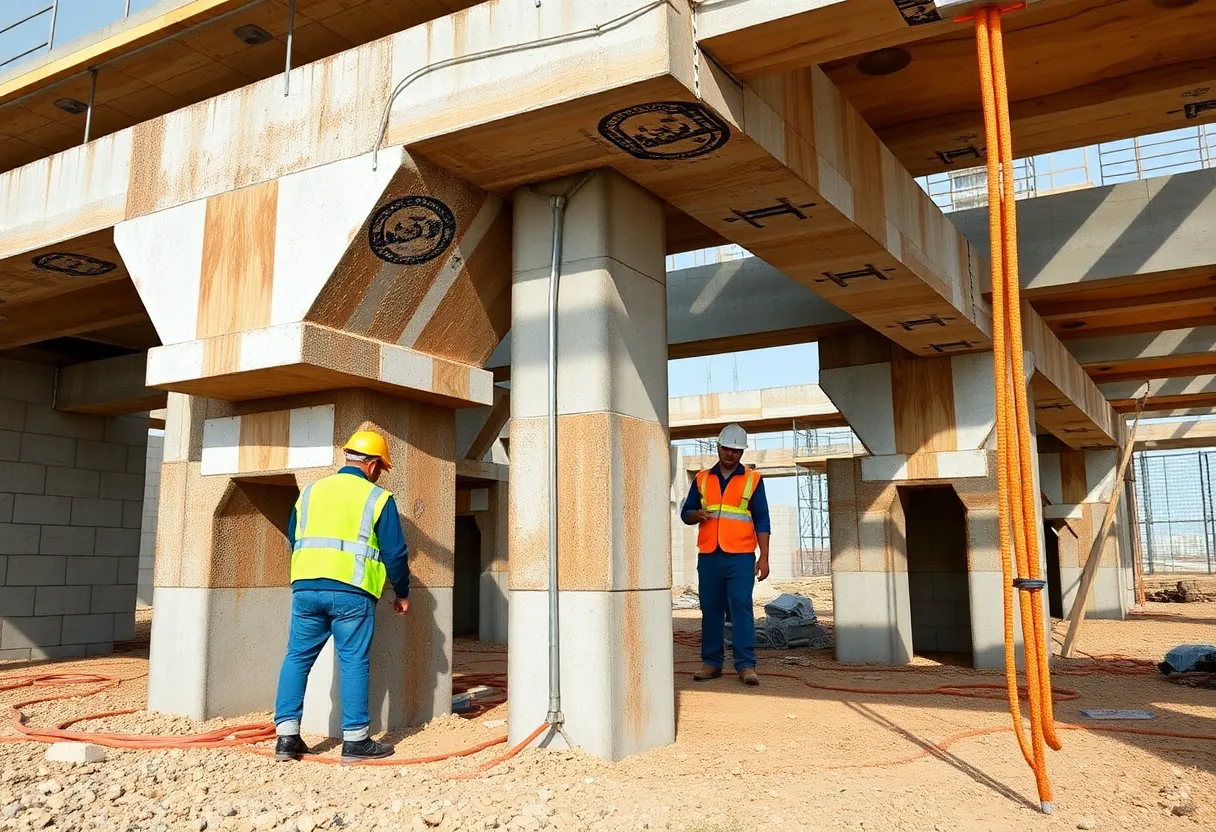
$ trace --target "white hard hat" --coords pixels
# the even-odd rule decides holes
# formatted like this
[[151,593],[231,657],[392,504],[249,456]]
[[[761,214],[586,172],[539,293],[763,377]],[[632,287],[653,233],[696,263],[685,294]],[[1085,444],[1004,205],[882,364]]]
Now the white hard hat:
[[738,424],[730,424],[723,429],[718,438],[718,445],[722,447],[740,450],[747,450],[747,435],[745,430]]

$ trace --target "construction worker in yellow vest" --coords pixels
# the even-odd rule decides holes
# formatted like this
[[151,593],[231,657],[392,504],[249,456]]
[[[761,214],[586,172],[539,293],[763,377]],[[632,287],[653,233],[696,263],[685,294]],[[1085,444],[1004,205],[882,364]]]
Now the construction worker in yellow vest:
[[343,726],[342,762],[353,762],[390,756],[394,749],[369,738],[369,656],[374,627],[376,604],[388,579],[396,594],[394,609],[399,616],[408,613],[410,580],[406,542],[392,493],[374,484],[392,464],[385,438],[373,431],[358,431],[344,447],[346,464],[338,473],[305,486],[291,514],[288,533],[291,549],[292,614],[287,652],[280,675],[275,713],[277,739],[275,759],[288,761],[312,753],[299,736],[307,676],[326,641],[332,636],[340,673]]
[[739,424],[724,427],[718,438],[718,464],[697,474],[682,510],[683,523],[698,526],[698,576],[702,623],[702,667],[693,677],[697,682],[721,677],[724,660],[725,617],[728,609],[731,617],[733,660],[740,680],[747,685],[758,685],[755,650],[755,629],[752,599],[755,579],[764,580],[769,576],[770,523],[766,496],[760,474],[743,466],[740,461],[747,446],[747,434]]

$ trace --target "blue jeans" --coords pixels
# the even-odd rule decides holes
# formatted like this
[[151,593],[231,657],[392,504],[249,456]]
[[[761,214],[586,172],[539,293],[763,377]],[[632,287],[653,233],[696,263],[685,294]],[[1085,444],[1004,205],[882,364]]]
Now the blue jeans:
[[287,651],[280,674],[274,719],[279,736],[299,734],[307,676],[331,633],[339,665],[344,741],[357,741],[367,738],[369,731],[369,656],[374,627],[376,602],[369,596],[358,592],[318,590],[295,590],[292,596],[292,614]]
[[699,591],[702,614],[702,662],[712,667],[721,668],[724,662],[724,642],[725,616],[729,604],[732,626],[732,644],[735,669],[756,668],[755,627],[752,603],[756,560],[754,556],[739,554],[701,554],[698,558]]

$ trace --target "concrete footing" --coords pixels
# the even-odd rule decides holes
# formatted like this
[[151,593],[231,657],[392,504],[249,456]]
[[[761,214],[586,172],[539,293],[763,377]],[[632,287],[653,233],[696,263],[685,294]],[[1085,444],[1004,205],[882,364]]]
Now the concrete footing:
[[258,587],[238,589],[161,586],[154,590],[155,625],[151,635],[148,704],[149,711],[186,716],[196,720],[236,716],[266,710],[273,702],[282,658],[285,653],[290,620],[290,589],[286,587]]
[[[671,595],[668,588],[637,592],[561,592],[559,602],[561,629],[562,704],[569,736],[578,747],[611,761],[675,741],[675,726],[672,670]],[[525,738],[540,725],[549,706],[547,639],[542,636],[536,641],[512,642],[508,658],[509,678],[531,680],[530,684],[512,686],[508,725],[511,738]],[[511,591],[510,617],[512,633],[545,634],[548,626],[548,592]],[[564,740],[554,731],[540,740],[545,747],[564,747]]]
[[[409,614],[403,617],[395,615],[391,602],[391,588],[377,605],[369,681],[371,733],[424,723],[451,710],[452,686],[452,640],[445,635],[451,627],[453,590],[449,587],[411,589]],[[323,649],[309,676],[301,728],[305,733],[342,737],[341,680],[331,638]]]

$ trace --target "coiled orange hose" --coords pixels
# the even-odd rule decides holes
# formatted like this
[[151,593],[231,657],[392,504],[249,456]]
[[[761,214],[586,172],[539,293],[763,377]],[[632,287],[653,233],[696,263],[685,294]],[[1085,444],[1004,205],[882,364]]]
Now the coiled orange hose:
[[1001,15],[1007,10],[986,6],[974,14],[986,137],[991,255],[994,358],[998,460],[999,529],[1004,593],[1006,687],[1013,728],[1023,755],[1033,770],[1043,813],[1053,811],[1053,798],[1045,756],[1045,745],[1059,751],[1061,744],[1055,730],[1045,623],[1039,590],[1018,589],[1030,720],[1030,741],[1023,735],[1014,638],[1014,578],[1042,579],[1039,562],[1037,502],[1034,491],[1033,452],[1022,336],[1012,144]]

